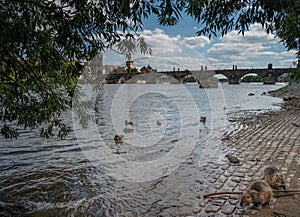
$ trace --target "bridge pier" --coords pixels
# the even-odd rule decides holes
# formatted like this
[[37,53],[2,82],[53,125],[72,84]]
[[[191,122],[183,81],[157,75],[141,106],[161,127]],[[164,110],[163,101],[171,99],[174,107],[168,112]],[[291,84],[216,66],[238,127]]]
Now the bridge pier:
[[269,74],[263,77],[263,84],[275,84],[276,82],[276,77],[271,75],[272,74]]
[[232,76],[228,78],[228,84],[240,84],[241,80],[240,77],[234,76]]

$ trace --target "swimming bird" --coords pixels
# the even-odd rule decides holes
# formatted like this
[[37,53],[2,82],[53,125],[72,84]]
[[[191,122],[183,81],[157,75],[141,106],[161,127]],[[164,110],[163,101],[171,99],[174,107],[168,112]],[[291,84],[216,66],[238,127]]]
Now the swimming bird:
[[202,123],[206,122],[206,117],[201,117],[200,120],[200,122],[204,122]]
[[161,126],[161,123],[158,119],[157,121],[157,125],[160,126]]
[[133,129],[131,128],[126,128],[126,126],[123,130],[124,133],[132,133],[133,131]]
[[128,120],[125,120],[125,125],[133,125],[133,122],[129,122]]
[[119,135],[115,135],[114,140],[116,144],[118,144],[122,143],[122,139]]

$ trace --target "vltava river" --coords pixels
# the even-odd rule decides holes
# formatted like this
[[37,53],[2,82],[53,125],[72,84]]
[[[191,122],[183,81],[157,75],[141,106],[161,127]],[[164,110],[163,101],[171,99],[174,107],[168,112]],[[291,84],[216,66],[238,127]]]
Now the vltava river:
[[[230,149],[222,145],[222,137],[236,126],[229,120],[233,118],[280,108],[281,99],[271,97],[262,93],[284,86],[284,84],[269,85],[255,84],[229,85],[220,85],[219,88],[201,89],[196,85],[159,84],[155,85],[131,85],[104,85],[94,101],[98,111],[92,124],[86,129],[81,129],[71,116],[71,112],[66,118],[74,128],[71,136],[65,140],[53,139],[45,140],[38,137],[38,132],[24,130],[18,140],[8,140],[0,139],[0,216],[160,216],[175,216],[192,213],[198,194],[195,189],[197,177],[201,175],[201,166],[213,159],[216,160]],[[122,143],[116,145],[113,138],[118,134],[122,139]],[[200,122],[201,117],[206,117],[206,122]]]

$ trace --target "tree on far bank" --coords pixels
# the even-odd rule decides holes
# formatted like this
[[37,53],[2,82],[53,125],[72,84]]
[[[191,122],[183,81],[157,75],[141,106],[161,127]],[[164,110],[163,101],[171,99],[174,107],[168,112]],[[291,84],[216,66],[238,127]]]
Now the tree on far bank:
[[20,0],[1,0],[0,5],[0,57],[1,61],[0,82],[0,121],[1,134],[7,138],[18,137],[18,127],[27,128],[41,128],[41,136],[49,137],[56,134],[63,137],[70,131],[70,127],[65,125],[61,117],[63,113],[71,108],[74,91],[82,67],[79,63],[85,61],[90,61],[96,54],[104,52],[120,42],[123,37],[132,41],[143,28],[143,20],[154,14],[159,24],[164,25],[176,25],[182,14],[187,14],[199,22],[201,29],[197,34],[202,35],[224,35],[232,30],[239,30],[242,35],[254,23],[260,23],[267,32],[274,32],[288,49],[296,49],[299,56],[299,28],[292,28],[299,25],[299,0],[259,0],[251,1],[231,0],[227,1],[221,0],[210,1],[204,0],[131,0],[114,1],[109,0],[93,1],[71,0],[32,0],[28,1]]

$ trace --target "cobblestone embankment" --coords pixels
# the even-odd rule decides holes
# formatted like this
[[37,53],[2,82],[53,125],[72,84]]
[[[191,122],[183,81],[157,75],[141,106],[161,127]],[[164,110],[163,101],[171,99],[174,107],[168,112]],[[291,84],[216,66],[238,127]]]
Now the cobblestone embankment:
[[[208,166],[202,168],[202,172],[207,175],[200,190],[204,193],[228,191],[242,191],[248,186],[251,181],[261,178],[265,167],[270,166],[276,166],[280,168],[286,176],[287,188],[300,189],[300,180],[298,171],[300,163],[300,104],[298,99],[296,102],[289,103],[288,108],[281,111],[257,116],[243,121],[237,131],[235,131],[223,142],[232,149],[230,154],[237,156],[241,162],[239,165],[226,165],[218,163],[209,162]],[[260,212],[252,210],[246,214],[242,210],[238,208],[238,204],[240,195],[225,195],[227,196],[215,199],[204,199],[199,197],[201,209],[197,216],[249,216],[253,215],[264,216],[299,216],[300,212],[300,196],[287,197],[275,199],[272,199],[270,207],[264,207]]]

